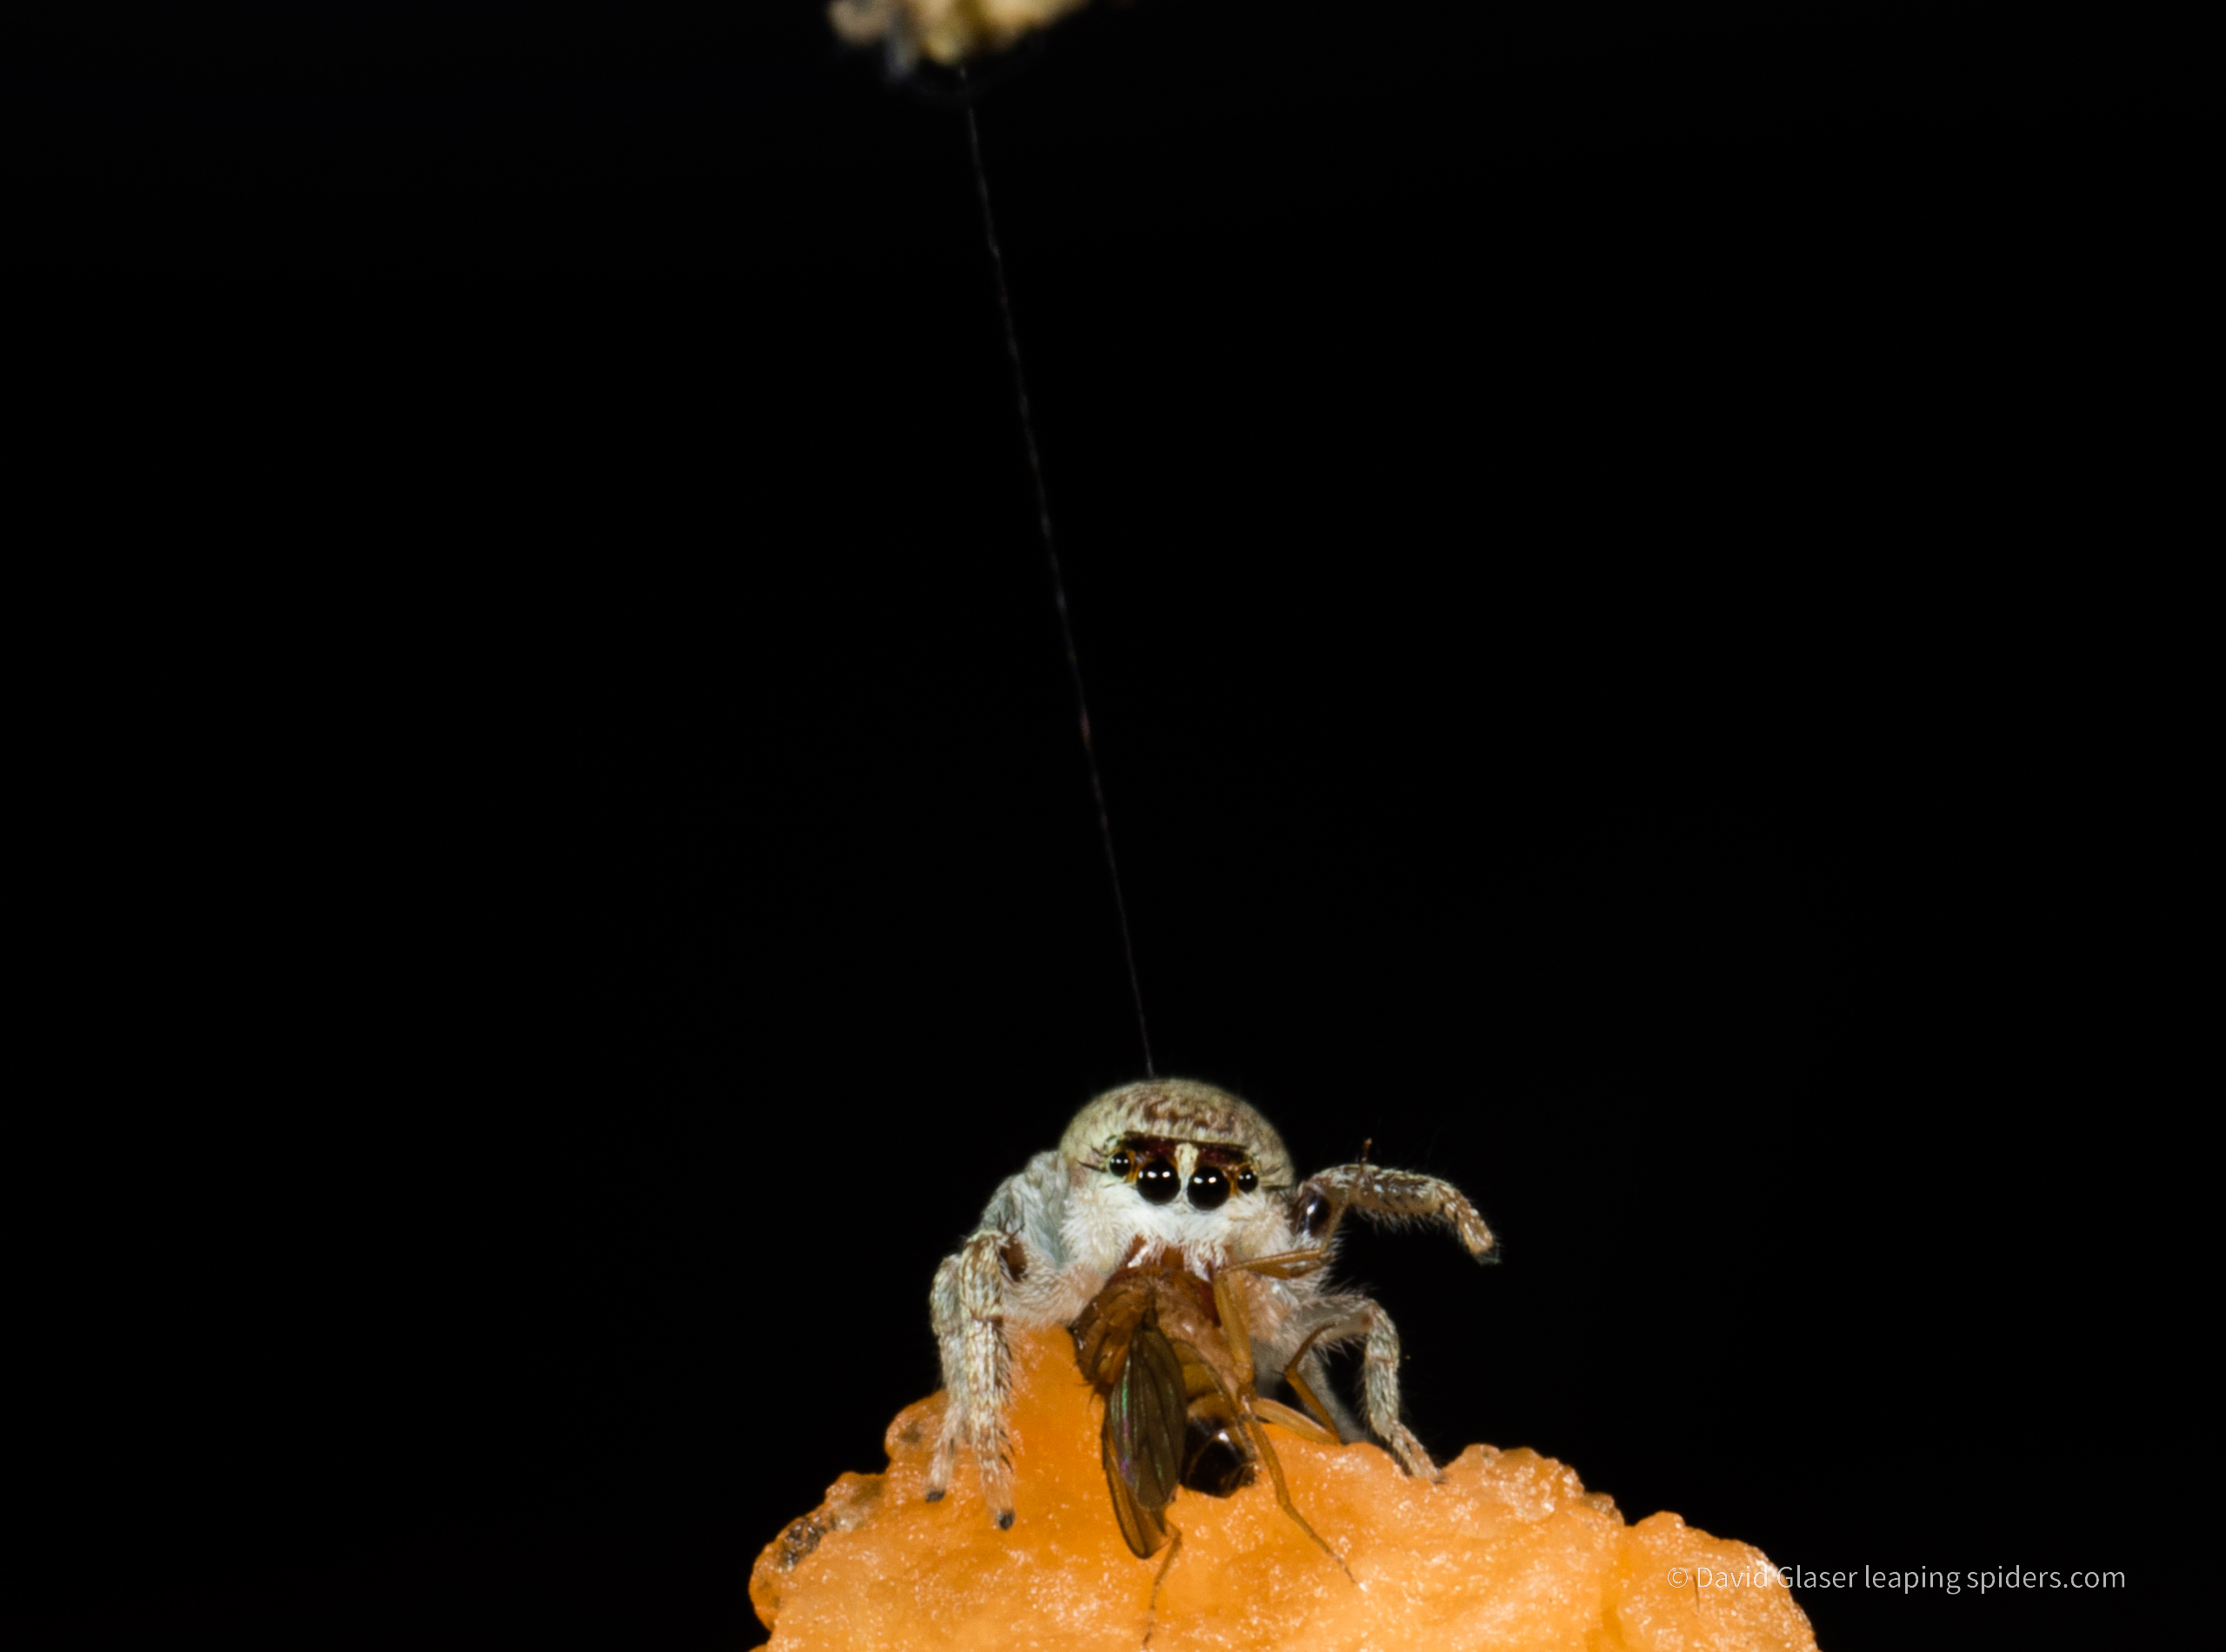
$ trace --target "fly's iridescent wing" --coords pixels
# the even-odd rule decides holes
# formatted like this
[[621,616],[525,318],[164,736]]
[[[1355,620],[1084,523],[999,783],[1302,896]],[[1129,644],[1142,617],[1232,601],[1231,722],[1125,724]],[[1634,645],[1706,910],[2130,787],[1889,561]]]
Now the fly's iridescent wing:
[[1123,1479],[1115,1450],[1113,1432],[1109,1422],[1102,1435],[1103,1465],[1117,1522],[1131,1551],[1140,1558],[1148,1558],[1158,1551],[1167,1540],[1167,1528],[1161,1510],[1141,1508]]
[[1187,1396],[1181,1361],[1151,1316],[1136,1331],[1108,1397],[1102,1432],[1103,1458],[1116,1515],[1130,1548],[1140,1557],[1150,1557],[1165,1542],[1166,1529],[1161,1514],[1179,1487],[1185,1442]]

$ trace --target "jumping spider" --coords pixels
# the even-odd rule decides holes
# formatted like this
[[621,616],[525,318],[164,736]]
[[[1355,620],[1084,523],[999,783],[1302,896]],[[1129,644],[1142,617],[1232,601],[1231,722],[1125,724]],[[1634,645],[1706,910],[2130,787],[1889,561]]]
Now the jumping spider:
[[[1496,1241],[1476,1210],[1456,1189],[1433,1177],[1355,1162],[1299,1181],[1276,1131],[1249,1104],[1210,1085],[1184,1079],[1132,1083],[1090,1101],[1070,1123],[1056,1151],[1040,1154],[996,1189],[975,1233],[937,1269],[930,1303],[949,1401],[925,1494],[930,1502],[944,1496],[962,1444],[975,1455],[988,1510],[1001,1529],[1014,1521],[1007,1416],[1010,1389],[1007,1329],[1071,1326],[1117,1273],[1175,1252],[1202,1281],[1242,1290],[1253,1365],[1264,1376],[1278,1376],[1322,1424],[1346,1442],[1374,1436],[1414,1475],[1436,1481],[1438,1472],[1417,1438],[1399,1421],[1398,1338],[1388,1315],[1365,1295],[1330,1291],[1326,1275],[1340,1223],[1349,1209],[1387,1222],[1440,1222],[1480,1261],[1491,1260]],[[1363,1428],[1330,1388],[1320,1358],[1327,1348],[1364,1340]]]

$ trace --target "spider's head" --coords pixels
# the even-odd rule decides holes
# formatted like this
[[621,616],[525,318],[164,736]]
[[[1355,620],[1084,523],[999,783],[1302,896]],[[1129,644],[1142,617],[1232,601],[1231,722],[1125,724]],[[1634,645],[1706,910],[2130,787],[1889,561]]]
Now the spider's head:
[[1152,1080],[1110,1091],[1086,1105],[1068,1127],[1059,1149],[1070,1169],[1070,1239],[1077,1252],[1110,1272],[1136,1238],[1182,1248],[1195,1257],[1265,1254],[1276,1246],[1294,1176],[1289,1155],[1275,1129],[1248,1103],[1212,1086],[1190,1080]]

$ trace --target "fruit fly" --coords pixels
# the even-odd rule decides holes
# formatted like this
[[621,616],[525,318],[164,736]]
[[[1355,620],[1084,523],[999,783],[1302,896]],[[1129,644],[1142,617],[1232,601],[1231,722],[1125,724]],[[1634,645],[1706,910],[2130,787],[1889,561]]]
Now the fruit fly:
[[1181,1545],[1181,1534],[1165,1513],[1179,1488],[1224,1498],[1251,1484],[1264,1463],[1283,1510],[1343,1569],[1345,1564],[1292,1502],[1282,1464],[1262,1424],[1270,1422],[1317,1443],[1339,1444],[1336,1429],[1256,1393],[1251,1335],[1238,1274],[1296,1278],[1325,1264],[1327,1251],[1310,1249],[1224,1264],[1213,1269],[1210,1282],[1191,1269],[1180,1249],[1165,1249],[1116,1271],[1070,1327],[1080,1368],[1105,1401],[1100,1449],[1114,1512],[1130,1549],[1142,1559],[1168,1549],[1153,1585],[1152,1604]]

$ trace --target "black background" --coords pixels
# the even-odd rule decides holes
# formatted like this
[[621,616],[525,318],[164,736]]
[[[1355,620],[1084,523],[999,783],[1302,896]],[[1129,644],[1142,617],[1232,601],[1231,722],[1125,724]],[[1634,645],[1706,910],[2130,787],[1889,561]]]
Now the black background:
[[[7,72],[24,538],[20,756],[43,1026],[62,1054],[12,1156],[39,1507],[43,1638],[115,1642],[168,1624],[317,1646],[750,1646],[750,1562],[936,1379],[926,1284],[994,1187],[1141,1060],[957,112],[834,46],[813,7],[569,4],[75,9]],[[980,101],[1158,1064],[1253,1097],[1309,1168],[1374,1153],[1457,1181],[1503,1235],[1505,1265],[1480,1272],[1440,1237],[1356,1238],[1351,1265],[1403,1328],[1411,1418],[1441,1455],[1482,1438],[1563,1457],[1634,1518],[1661,1508],[1805,1569],[2126,1569],[2120,1595],[1806,1593],[1824,1646],[2114,1637],[2167,1586],[2134,1539],[2176,1366],[2148,1336],[2149,1181],[2176,1093],[2134,1074],[2176,992],[2143,928],[2160,887],[2154,780],[2183,763],[2151,714],[2189,691],[2192,663],[2142,640],[2128,398],[2096,393],[2133,325],[2117,264],[2175,110],[2126,94],[2139,45],[2020,6],[1384,7],[1150,0],[1063,26]]]

